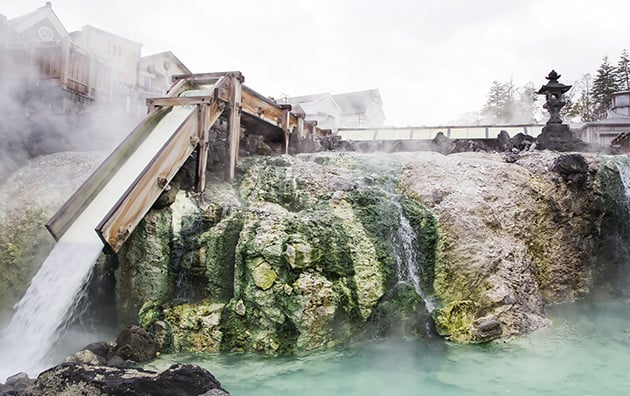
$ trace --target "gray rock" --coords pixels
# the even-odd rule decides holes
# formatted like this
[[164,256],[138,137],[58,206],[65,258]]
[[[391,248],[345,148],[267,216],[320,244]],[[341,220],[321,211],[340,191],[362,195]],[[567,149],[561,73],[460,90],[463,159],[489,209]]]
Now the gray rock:
[[115,353],[125,360],[131,360],[137,362],[145,362],[155,358],[156,354],[159,350],[159,345],[146,330],[138,326],[127,326],[119,335],[116,341]]
[[218,395],[229,394],[221,386],[220,382],[208,371],[198,366],[190,365],[174,365],[161,373],[140,369],[125,369],[103,366],[96,366],[73,363],[63,363],[40,374],[36,381],[22,395],[27,396],[70,395],[97,395],[101,396],[110,395],[147,396],[179,396],[200,395],[212,390],[218,390],[225,393],[214,393]]

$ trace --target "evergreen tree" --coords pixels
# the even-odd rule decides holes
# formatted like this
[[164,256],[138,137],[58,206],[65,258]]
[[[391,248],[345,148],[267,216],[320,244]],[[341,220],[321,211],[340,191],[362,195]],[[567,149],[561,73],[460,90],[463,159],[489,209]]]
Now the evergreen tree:
[[572,89],[567,93],[570,100],[566,100],[568,104],[564,107],[567,108],[566,117],[571,120],[575,120],[583,122],[587,122],[594,121],[594,108],[591,96],[592,84],[592,79],[590,74],[584,74],[581,80],[575,81]]
[[480,113],[483,118],[483,123],[499,124],[514,123],[529,123],[536,122],[537,107],[536,104],[538,97],[535,87],[531,83],[520,88],[515,88],[512,80],[505,82],[501,82],[497,80],[493,81],[488,93],[486,102]]
[[513,114],[512,122],[521,123],[536,123],[536,117],[539,112],[538,110],[542,106],[537,104],[540,97],[537,93],[537,90],[533,84],[534,83],[529,83],[517,90],[518,94],[518,100],[515,105],[515,114]]
[[514,101],[514,93],[513,84],[511,80],[505,83],[494,80],[489,90],[486,102],[481,112],[488,122],[504,123],[509,121],[512,117],[512,105]]
[[621,54],[619,61],[617,65],[617,75],[619,82],[621,90],[630,90],[630,55],[627,49],[624,49]]
[[620,86],[618,78],[617,68],[610,64],[608,57],[604,56],[602,64],[598,68],[592,87],[591,96],[594,108],[594,118],[598,120],[606,118],[607,111],[610,107],[613,93],[619,90]]

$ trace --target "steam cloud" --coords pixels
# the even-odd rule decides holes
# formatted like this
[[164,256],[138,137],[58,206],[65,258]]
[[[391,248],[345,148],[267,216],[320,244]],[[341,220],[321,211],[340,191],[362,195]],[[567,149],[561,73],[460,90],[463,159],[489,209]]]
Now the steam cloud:
[[65,151],[109,151],[129,133],[142,117],[141,113],[128,113],[120,106],[114,103],[109,104],[78,96],[73,100],[71,94],[50,80],[42,79],[34,65],[24,64],[18,59],[9,59],[5,56],[0,63],[0,147],[0,183],[4,182],[9,175],[32,158],[42,155]]

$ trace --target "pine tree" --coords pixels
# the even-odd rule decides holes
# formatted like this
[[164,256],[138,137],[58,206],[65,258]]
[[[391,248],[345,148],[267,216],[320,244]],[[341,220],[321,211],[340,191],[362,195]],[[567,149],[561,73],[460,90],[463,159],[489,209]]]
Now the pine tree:
[[621,54],[619,61],[617,65],[617,76],[619,80],[620,88],[622,90],[630,90],[630,55],[627,49],[624,49]]
[[529,123],[536,122],[537,116],[539,112],[537,102],[539,98],[536,92],[534,85],[530,83],[520,88],[515,88],[512,79],[506,82],[493,81],[488,93],[486,102],[480,113],[483,123],[499,124],[514,123]]
[[[570,100],[567,100],[567,104],[565,107],[567,108],[566,117],[583,122],[587,122],[594,121],[594,108],[591,96],[592,84],[592,79],[590,74],[584,74],[581,80],[575,81],[572,89],[568,92]],[[574,99],[576,95],[578,99]]]
[[516,110],[517,97],[519,93],[514,87],[513,81],[511,79],[506,82],[493,81],[488,94],[486,103],[480,112],[485,119],[485,122],[494,123],[506,123],[513,122],[517,108]]
[[518,100],[514,105],[515,110],[511,121],[517,123],[535,123],[536,121],[537,108],[541,107],[538,103],[539,96],[533,83],[529,83],[517,90],[518,96]]
[[602,64],[598,68],[592,87],[591,96],[594,108],[594,118],[597,120],[606,118],[607,111],[610,107],[613,93],[619,90],[620,86],[616,67],[610,64],[608,57],[604,56]]

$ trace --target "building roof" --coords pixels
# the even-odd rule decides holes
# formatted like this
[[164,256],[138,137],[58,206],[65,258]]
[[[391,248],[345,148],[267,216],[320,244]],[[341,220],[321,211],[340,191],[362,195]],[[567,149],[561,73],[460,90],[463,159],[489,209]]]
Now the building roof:
[[171,62],[175,64],[181,69],[184,74],[192,74],[192,71],[176,56],[170,51],[166,51],[157,53],[141,57],[141,63],[151,63],[157,60],[166,58],[170,60]]
[[299,104],[306,114],[329,114],[332,112],[341,115],[343,111],[334,98],[330,93],[322,93],[320,94],[307,95],[298,97],[291,97],[287,99],[288,103],[292,105],[297,105]]
[[121,41],[126,42],[131,45],[141,48],[143,44],[138,42],[105,30],[95,27],[91,25],[86,25],[82,27],[81,31],[75,32],[72,33],[73,37],[79,37],[83,34],[89,34],[89,31],[94,31],[98,33],[108,35],[117,39]]
[[47,2],[44,6],[40,7],[34,11],[11,19],[7,21],[7,26],[11,28],[15,33],[20,34],[43,20],[47,19],[63,39],[69,38],[70,36],[68,32],[63,25],[53,10],[51,2]]
[[382,99],[378,89],[373,89],[369,90],[359,91],[333,95],[334,99],[342,110],[343,114],[361,114],[365,113],[370,104],[375,102],[379,105],[382,105]]

